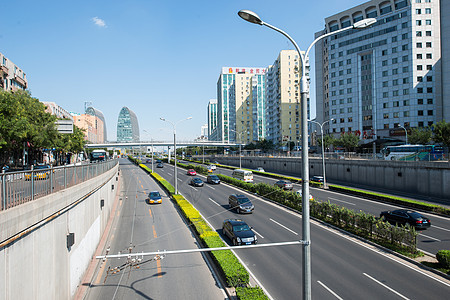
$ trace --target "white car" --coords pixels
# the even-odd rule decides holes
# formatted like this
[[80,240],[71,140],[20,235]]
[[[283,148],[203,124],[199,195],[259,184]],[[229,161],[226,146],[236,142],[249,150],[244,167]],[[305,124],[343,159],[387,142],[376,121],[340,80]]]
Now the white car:
[[208,166],[208,168],[210,168],[212,170],[216,170],[216,165],[211,164],[211,165]]
[[[302,197],[302,190],[297,190],[295,193],[301,197]],[[314,196],[313,198],[312,194],[309,194],[309,199],[310,201],[314,200]]]
[[258,167],[254,170],[260,172],[265,172],[265,171],[262,167]]

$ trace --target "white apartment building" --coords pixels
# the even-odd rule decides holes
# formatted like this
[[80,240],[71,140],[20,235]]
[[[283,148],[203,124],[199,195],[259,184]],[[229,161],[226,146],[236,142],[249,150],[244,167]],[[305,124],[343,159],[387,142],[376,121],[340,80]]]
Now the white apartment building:
[[1,53],[0,54],[0,89],[7,91],[15,91],[19,89],[24,90],[28,88],[28,84],[26,74],[12,62]]
[[[249,143],[258,138],[253,136],[253,109],[253,105],[259,106],[253,102],[259,99],[265,99],[257,96],[253,97],[253,93],[260,93],[264,94],[264,85],[261,78],[258,89],[258,75],[265,75],[266,68],[227,67],[223,67],[217,83],[217,132],[215,135],[215,140],[233,142]],[[252,81],[256,81],[256,89],[253,91]]]
[[60,119],[68,119],[72,120],[73,117],[71,113],[66,110],[54,102],[42,102],[45,106],[45,111],[55,116]]
[[[444,102],[442,79],[444,73],[448,78],[450,70],[443,72],[441,57],[441,0],[435,0],[372,0],[360,5],[336,14],[325,19],[325,30],[316,33],[316,37],[323,34],[347,27],[364,18],[376,18],[377,22],[372,27],[361,30],[353,29],[332,35],[316,45],[316,75],[317,121],[321,123],[332,118],[335,119],[325,128],[325,133],[355,132],[368,142],[377,138],[395,138],[406,134],[400,126],[407,128],[429,126],[445,118],[450,119],[450,108],[448,96]],[[447,13],[450,8],[447,2]]]
[[[301,140],[301,97],[299,89],[299,82],[301,75],[301,61],[296,50],[282,50],[273,64],[267,68],[266,77],[266,88],[265,107],[266,129],[265,138],[276,144],[284,144],[287,142],[292,142],[296,143]],[[307,76],[309,76],[309,61],[306,61]],[[309,115],[309,98],[308,100],[308,117]]]

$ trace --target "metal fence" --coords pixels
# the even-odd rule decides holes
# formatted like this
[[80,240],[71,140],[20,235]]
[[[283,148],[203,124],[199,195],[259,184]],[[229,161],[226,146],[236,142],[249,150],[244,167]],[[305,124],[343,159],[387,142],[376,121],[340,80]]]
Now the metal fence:
[[118,159],[95,163],[86,163],[78,165],[69,165],[58,167],[43,169],[37,169],[26,171],[0,173],[0,211],[5,210],[50,194],[78,184],[95,177],[111,169],[117,165]]

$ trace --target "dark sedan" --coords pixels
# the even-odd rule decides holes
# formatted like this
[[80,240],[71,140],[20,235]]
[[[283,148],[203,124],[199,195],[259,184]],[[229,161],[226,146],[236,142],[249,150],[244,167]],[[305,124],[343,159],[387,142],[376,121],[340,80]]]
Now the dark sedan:
[[417,229],[425,229],[431,227],[431,221],[419,213],[411,210],[399,209],[400,210],[386,211],[381,212],[380,217],[381,218],[394,225],[398,224],[403,225],[409,224]]
[[233,245],[248,245],[257,243],[257,238],[255,234],[251,229],[244,221],[235,219],[228,219],[223,222],[222,232],[224,235],[229,237]]
[[291,190],[293,189],[293,185],[292,182],[285,180],[281,180],[277,181],[274,185],[283,189],[284,190]]
[[208,175],[207,178],[207,182],[211,184],[220,184],[220,178],[216,175]]
[[190,184],[193,186],[197,187],[201,187],[205,184],[204,183],[202,179],[198,177],[195,177],[191,179]]

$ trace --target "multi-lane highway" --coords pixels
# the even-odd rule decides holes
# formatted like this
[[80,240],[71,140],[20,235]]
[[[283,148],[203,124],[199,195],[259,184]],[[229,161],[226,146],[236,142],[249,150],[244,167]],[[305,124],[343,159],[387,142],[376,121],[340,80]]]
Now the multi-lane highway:
[[[317,188],[310,188],[310,192],[317,201],[328,201],[355,211],[361,211],[379,216],[381,211],[398,209],[403,207],[401,207],[391,204],[374,201],[362,198]],[[440,250],[450,249],[450,218],[432,214],[420,212],[431,220],[432,227],[426,230],[420,231],[418,238],[418,248],[422,251],[432,255],[434,255]],[[254,174],[254,183],[263,182],[271,184],[275,183],[277,179],[261,176]],[[232,170],[223,168],[218,168],[215,172],[229,176],[232,174]],[[301,185],[297,184],[294,184],[294,190],[301,190]]]
[[[120,165],[122,180],[122,186],[121,193],[114,223],[106,244],[110,249],[109,254],[128,253],[130,246],[133,253],[150,252],[161,250],[169,250],[196,249],[198,245],[186,225],[182,220],[173,204],[161,188],[142,170],[127,160],[121,158]],[[140,264],[138,268],[128,266],[126,258],[118,259],[109,259],[100,266],[96,271],[85,298],[90,299],[225,299],[226,295],[211,272],[206,261],[200,253],[172,254],[161,260],[153,260]],[[146,203],[145,199],[149,192],[154,190],[160,191],[163,196],[163,204],[151,205]],[[107,272],[108,268],[112,268],[126,266],[122,271],[116,273]],[[154,257],[142,257],[143,262]]]
[[[313,222],[311,226],[312,254],[312,283],[313,299],[354,299],[358,298],[371,299],[400,299],[442,299],[447,297],[450,292],[450,282],[398,259],[375,248],[364,244],[357,240]],[[301,240],[301,216],[252,195],[247,194],[255,205],[255,213],[248,215],[240,215],[228,209],[228,194],[243,192],[224,184],[216,185],[206,184],[202,187],[195,188],[189,185],[190,178],[182,168],[178,170],[178,189],[200,212],[220,234],[223,220],[229,218],[241,218],[254,228],[260,243]],[[293,299],[301,297],[302,272],[301,257],[301,246],[285,246],[280,247],[240,250],[236,253],[256,279],[273,299]],[[173,183],[173,166],[164,163],[164,168],[154,170]],[[314,196],[321,197],[317,191],[313,191]],[[332,198],[339,199],[333,194]]]

